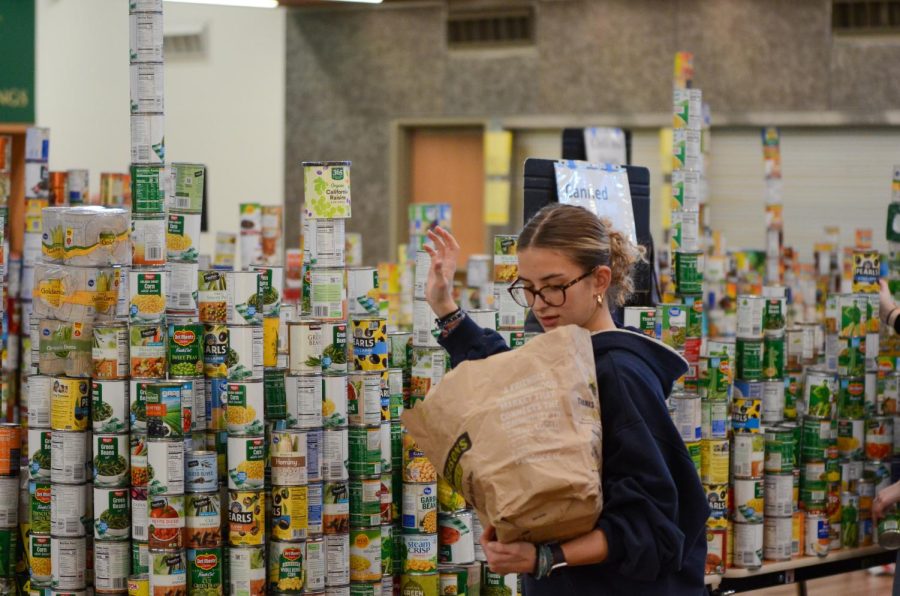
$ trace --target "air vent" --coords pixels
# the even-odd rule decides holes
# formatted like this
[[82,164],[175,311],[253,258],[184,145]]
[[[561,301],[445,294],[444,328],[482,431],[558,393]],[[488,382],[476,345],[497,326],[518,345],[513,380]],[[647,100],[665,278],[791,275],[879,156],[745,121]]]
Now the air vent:
[[868,0],[833,0],[832,5],[832,32],[843,34],[895,34],[900,33],[900,1],[895,0],[872,1]]
[[529,6],[500,9],[451,12],[448,17],[447,30],[448,48],[453,49],[490,49],[529,46],[534,43],[534,10]]
[[164,35],[164,52],[166,59],[187,59],[203,57],[206,52],[206,24],[179,24],[166,28]]

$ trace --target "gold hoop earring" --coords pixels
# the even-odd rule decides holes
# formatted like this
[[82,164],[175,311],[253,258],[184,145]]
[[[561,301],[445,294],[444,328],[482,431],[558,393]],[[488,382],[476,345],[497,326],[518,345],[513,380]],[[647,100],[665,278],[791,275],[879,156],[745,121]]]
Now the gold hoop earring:
[[603,296],[599,294],[596,296],[596,300],[599,306],[602,307],[603,305]]

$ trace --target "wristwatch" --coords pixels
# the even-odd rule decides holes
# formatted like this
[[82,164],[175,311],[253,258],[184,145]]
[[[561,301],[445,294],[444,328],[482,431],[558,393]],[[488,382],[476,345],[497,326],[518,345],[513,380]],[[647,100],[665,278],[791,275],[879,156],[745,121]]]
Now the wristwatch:
[[559,543],[551,543],[549,546],[552,557],[552,562],[549,570],[547,574],[549,576],[558,569],[568,566],[564,553]]

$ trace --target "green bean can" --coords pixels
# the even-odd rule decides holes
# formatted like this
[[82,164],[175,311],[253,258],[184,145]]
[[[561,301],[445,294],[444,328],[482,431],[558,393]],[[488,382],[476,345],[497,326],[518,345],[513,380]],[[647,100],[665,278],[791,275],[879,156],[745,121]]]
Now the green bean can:
[[133,575],[149,574],[149,547],[148,542],[135,540],[131,542],[132,554],[131,560],[132,562],[131,571]]
[[784,373],[785,351],[785,336],[784,331],[766,331],[765,334],[763,350],[763,367],[762,374],[764,379],[778,379],[782,378]]
[[412,332],[404,331],[388,332],[389,352],[389,367],[407,370],[411,367],[412,340]]
[[264,370],[264,389],[265,415],[266,419],[282,420],[287,417],[287,409],[285,379],[286,369],[282,368],[268,368]]
[[803,421],[801,447],[801,457],[803,461],[814,460],[824,460],[826,452],[829,447],[832,443],[832,420],[824,418],[805,417]]
[[170,323],[168,325],[168,350],[169,374],[173,376],[196,377],[203,377],[203,352],[202,341],[204,328],[202,324],[196,323]]
[[676,291],[680,294],[700,294],[703,290],[702,286],[703,282],[703,253],[699,251],[693,252],[675,251],[675,274]]
[[865,399],[865,381],[864,377],[841,377],[838,382],[838,389],[837,412],[839,418],[856,419],[860,419],[864,417],[866,408]]
[[859,546],[859,495],[848,492],[841,492],[841,545],[845,548],[855,548]]
[[381,472],[381,434],[380,425],[376,426],[353,426],[349,428],[349,436],[348,440],[349,448],[349,473],[354,476],[379,476]]
[[765,434],[765,472],[777,474],[792,472],[794,466],[796,445],[796,441],[792,431],[784,428],[771,427],[766,429]]
[[743,339],[738,338],[736,341],[736,378],[749,381],[760,380],[763,378],[763,341]]
[[189,576],[190,594],[193,596],[221,594],[223,585],[223,552],[221,547],[193,549],[187,549],[187,556]]
[[436,573],[408,573],[401,575],[400,584],[400,593],[404,596],[439,596],[440,592],[440,574]]

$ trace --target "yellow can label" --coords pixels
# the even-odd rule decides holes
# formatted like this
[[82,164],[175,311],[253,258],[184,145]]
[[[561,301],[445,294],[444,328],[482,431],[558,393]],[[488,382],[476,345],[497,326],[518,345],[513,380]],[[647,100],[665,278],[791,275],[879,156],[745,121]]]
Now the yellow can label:
[[51,429],[56,430],[67,430],[82,431],[87,430],[89,423],[89,396],[90,380],[73,378],[54,378],[51,387]]
[[263,491],[229,491],[228,521],[229,525],[229,545],[234,546],[256,546],[264,543],[265,529],[265,504]]
[[133,576],[128,579],[128,596],[149,596],[149,580],[148,576],[144,575],[142,576]]
[[308,523],[308,490],[306,486],[297,486],[295,487],[278,487],[272,489],[272,537],[279,540],[291,541],[305,539],[307,535]]
[[388,348],[386,319],[381,318],[364,318],[351,320],[353,364],[354,370],[371,371],[383,371],[388,369]]
[[701,479],[704,484],[727,484],[729,480],[729,465],[730,461],[729,454],[729,441],[726,439],[719,440],[705,439],[701,441]]
[[278,333],[280,321],[279,318],[268,317],[263,319],[263,363],[264,367],[277,367],[278,345]]

